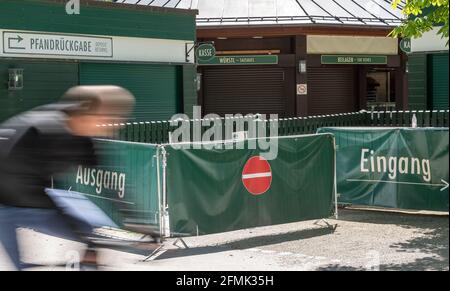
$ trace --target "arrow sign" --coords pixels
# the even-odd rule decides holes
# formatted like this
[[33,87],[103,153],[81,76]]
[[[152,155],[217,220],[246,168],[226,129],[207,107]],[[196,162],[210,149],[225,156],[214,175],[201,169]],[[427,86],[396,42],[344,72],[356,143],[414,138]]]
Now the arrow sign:
[[0,54],[36,55],[40,57],[51,55],[75,58],[80,57],[113,57],[113,41],[111,37],[96,37],[85,35],[59,34],[18,31],[4,31],[0,30],[4,42],[3,50]]
[[23,41],[23,39],[20,35],[16,35],[18,36],[14,38],[8,38],[8,48],[11,49],[25,49],[25,47],[21,47],[13,46],[11,44],[12,41],[17,41],[17,44]]
[[448,188],[449,187],[449,183],[442,179],[441,178],[441,182],[445,183],[444,184],[444,187],[440,190],[441,192]]
[[418,185],[436,187],[442,187],[440,190],[441,192],[448,188],[449,187],[449,183],[446,181],[442,179],[441,180],[442,183],[440,184],[421,183],[405,182],[390,181],[376,180],[353,179],[352,179],[347,179],[348,182],[359,182],[378,183],[386,183],[397,184],[414,185]]

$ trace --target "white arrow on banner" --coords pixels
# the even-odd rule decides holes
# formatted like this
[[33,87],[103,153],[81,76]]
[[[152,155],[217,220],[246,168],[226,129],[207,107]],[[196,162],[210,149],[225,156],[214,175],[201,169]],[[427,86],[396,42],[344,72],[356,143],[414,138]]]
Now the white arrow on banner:
[[435,187],[442,187],[440,190],[441,192],[448,188],[449,187],[449,183],[446,181],[442,179],[441,180],[442,183],[440,184],[420,183],[408,182],[386,181],[382,180],[374,180],[356,179],[347,179],[348,182],[359,182],[378,183],[387,183],[396,184],[415,185],[419,185]]

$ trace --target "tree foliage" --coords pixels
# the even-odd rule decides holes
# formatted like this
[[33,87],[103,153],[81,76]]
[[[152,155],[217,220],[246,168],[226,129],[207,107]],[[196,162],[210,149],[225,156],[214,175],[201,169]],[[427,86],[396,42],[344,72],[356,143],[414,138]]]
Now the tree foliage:
[[[390,35],[396,37],[402,37],[419,38],[426,32],[430,31],[436,26],[441,27],[438,32],[441,37],[447,39],[447,44],[448,46],[449,30],[449,0],[405,0],[406,4],[402,11],[406,19],[403,24],[392,31]],[[395,9],[403,1],[399,0],[394,0],[392,4]]]

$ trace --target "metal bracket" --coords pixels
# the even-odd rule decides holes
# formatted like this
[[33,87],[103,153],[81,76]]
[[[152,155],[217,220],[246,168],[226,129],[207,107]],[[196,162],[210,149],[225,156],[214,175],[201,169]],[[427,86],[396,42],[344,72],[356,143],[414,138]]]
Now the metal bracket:
[[[194,42],[188,42],[190,43],[185,43],[185,61],[188,62],[189,62],[190,53],[197,47],[197,44]],[[188,45],[192,45],[190,49],[189,50]]]
[[[207,41],[205,42],[186,42],[185,45],[185,61],[188,62],[189,62],[189,59],[191,52],[199,46],[203,44],[213,44],[214,46],[214,41]],[[193,45],[189,48],[188,49],[188,45]],[[197,63],[196,61],[195,59],[195,63]]]
[[164,246],[164,244],[162,244],[143,260],[141,261],[143,262],[147,262],[151,260]]

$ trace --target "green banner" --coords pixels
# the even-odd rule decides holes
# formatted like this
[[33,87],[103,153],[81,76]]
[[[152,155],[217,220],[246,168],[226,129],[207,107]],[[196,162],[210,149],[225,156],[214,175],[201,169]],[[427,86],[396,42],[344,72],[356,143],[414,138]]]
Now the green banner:
[[335,135],[337,147],[337,175],[339,202],[363,205],[420,210],[449,211],[449,192],[448,188],[449,172],[449,141],[448,128],[420,128],[415,129],[403,128],[320,128],[318,133],[331,133]]
[[278,55],[241,55],[239,56],[218,56],[205,60],[199,59],[198,62],[199,65],[267,65],[278,64]]
[[321,58],[321,63],[324,64],[348,64],[352,65],[357,64],[387,64],[387,56],[367,55],[322,55]]
[[261,159],[260,156],[263,151],[258,147],[249,150],[249,141],[236,144],[246,149],[175,149],[167,146],[167,190],[171,232],[177,234],[209,234],[253,227],[278,224],[329,217],[334,211],[334,160],[335,154],[333,136],[326,134],[297,137],[284,137],[278,139],[278,156],[272,160]]
[[99,165],[95,167],[87,167],[83,165],[79,165],[69,173],[59,177],[55,177],[55,188],[74,191],[83,193],[96,204],[119,225],[123,224],[123,218],[137,222],[154,225],[159,225],[159,214],[157,182],[157,163],[156,159],[157,147],[153,145],[114,141],[96,140],[96,150],[100,157]]

